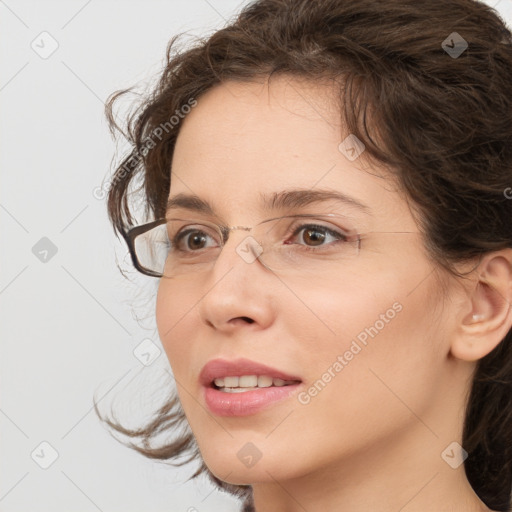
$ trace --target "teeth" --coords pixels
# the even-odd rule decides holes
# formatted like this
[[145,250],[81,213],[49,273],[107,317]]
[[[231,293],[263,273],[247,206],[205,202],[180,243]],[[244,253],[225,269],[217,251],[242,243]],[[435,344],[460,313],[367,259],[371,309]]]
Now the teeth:
[[237,377],[225,377],[224,380],[224,387],[238,387],[239,385],[239,378]]
[[258,376],[254,375],[249,375],[251,376],[243,376],[239,377],[238,387],[244,387],[242,388],[252,387],[256,387],[258,384]]
[[264,376],[259,376],[258,379],[257,383],[258,387],[268,387],[272,386],[273,380],[271,377],[262,375]]
[[245,375],[243,376],[227,376],[223,378],[217,378],[213,381],[217,387],[227,392],[242,392],[246,390],[274,386],[279,387],[294,383],[294,381],[288,381],[278,378],[273,379],[272,377],[265,375]]

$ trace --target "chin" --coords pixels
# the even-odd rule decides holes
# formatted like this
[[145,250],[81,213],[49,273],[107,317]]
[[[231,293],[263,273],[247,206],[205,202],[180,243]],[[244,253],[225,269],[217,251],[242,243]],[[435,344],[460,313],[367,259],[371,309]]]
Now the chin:
[[270,447],[263,448],[258,456],[256,448],[249,443],[245,444],[240,448],[237,443],[230,445],[219,443],[219,448],[208,447],[200,450],[204,462],[210,471],[218,478],[226,483],[238,485],[251,485],[256,483],[280,481],[298,477],[302,474],[302,470],[288,452],[284,453]]
[[221,461],[205,461],[205,464],[214,476],[226,483],[234,485],[251,485],[256,483],[273,482],[273,477],[279,480],[283,479],[283,475],[279,471],[283,468],[273,464],[269,465],[259,461],[254,467],[250,468],[234,467],[237,465],[230,462]]

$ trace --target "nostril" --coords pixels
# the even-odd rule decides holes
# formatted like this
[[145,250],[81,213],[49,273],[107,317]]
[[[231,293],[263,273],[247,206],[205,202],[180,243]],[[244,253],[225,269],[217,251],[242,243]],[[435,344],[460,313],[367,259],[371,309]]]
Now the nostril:
[[238,317],[240,318],[251,324],[254,323],[254,320],[248,317],[242,316],[244,317]]

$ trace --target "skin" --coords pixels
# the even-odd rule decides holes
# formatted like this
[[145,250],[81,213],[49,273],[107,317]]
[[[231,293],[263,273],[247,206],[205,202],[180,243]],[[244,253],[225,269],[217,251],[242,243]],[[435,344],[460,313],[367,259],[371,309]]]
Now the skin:
[[[488,511],[467,482],[462,464],[454,469],[440,456],[453,441],[461,444],[465,401],[476,362],[498,344],[512,324],[509,304],[512,297],[511,254],[506,251],[489,256],[467,280],[455,279],[429,258],[420,235],[388,235],[362,246],[361,255],[341,266],[328,280],[288,276],[281,280],[257,261],[248,265],[234,250],[248,233],[234,230],[212,270],[186,279],[160,279],[156,314],[159,333],[175,376],[182,405],[207,467],[226,483],[252,484],[257,512],[340,510],[354,512],[377,510],[381,512]],[[407,200],[397,189],[388,170],[365,161],[364,154],[350,162],[337,148],[346,135],[329,86],[276,75],[269,85],[263,81],[246,83],[230,82],[207,91],[183,123],[174,153],[170,194],[193,193],[209,201],[229,226],[252,226],[265,219],[289,212],[262,212],[257,194],[294,188],[339,190],[368,206],[368,215],[332,201],[288,213],[344,213],[358,231],[420,231]],[[397,301],[402,308],[306,406],[295,395],[256,414],[244,417],[215,417],[206,407],[197,376],[210,359],[245,357],[302,377],[301,391],[307,391],[349,347],[357,335],[376,322]],[[248,469],[236,454],[249,441],[263,454],[260,460]],[[500,305],[488,291],[496,289],[507,301]],[[214,221],[212,217],[181,211],[191,217]]]

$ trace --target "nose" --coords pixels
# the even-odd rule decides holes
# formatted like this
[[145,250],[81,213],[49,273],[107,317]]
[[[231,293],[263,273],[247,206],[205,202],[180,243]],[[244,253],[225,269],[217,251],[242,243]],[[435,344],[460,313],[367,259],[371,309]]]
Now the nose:
[[261,329],[266,328],[273,322],[276,309],[276,277],[256,257],[260,251],[259,245],[248,231],[232,231],[208,275],[208,279],[204,284],[204,294],[200,304],[200,313],[202,321],[211,328],[227,333],[249,325],[254,329]]

